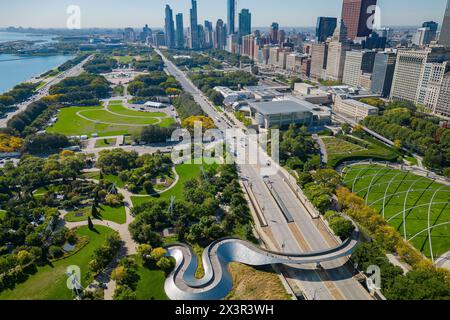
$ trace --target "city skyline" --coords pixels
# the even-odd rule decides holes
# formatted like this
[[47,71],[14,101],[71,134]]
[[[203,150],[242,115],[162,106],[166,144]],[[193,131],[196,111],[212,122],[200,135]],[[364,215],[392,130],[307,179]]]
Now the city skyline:
[[[49,0],[42,0],[37,3],[26,0],[20,0],[13,3],[5,4],[0,16],[0,27],[16,26],[40,28],[64,28],[67,20],[66,8],[70,5],[80,5],[82,17],[82,28],[112,28],[137,27],[146,24],[154,28],[164,28],[164,8],[168,3],[175,13],[184,12],[184,24],[189,26],[189,9],[191,5],[190,1],[160,0],[154,0],[150,1],[138,0],[133,1],[134,5],[113,0],[101,0],[94,3],[84,0],[73,1],[65,0],[60,1],[56,4]],[[254,18],[252,24],[256,27],[267,27],[274,21],[279,22],[282,27],[315,27],[315,23],[318,16],[327,16],[340,18],[342,0],[329,1],[325,0],[312,2],[305,0],[286,0],[278,5],[279,10],[274,10],[270,2],[264,2],[253,0],[237,0],[236,12],[240,12],[244,8],[249,8]],[[378,0],[383,26],[414,26],[419,25],[426,21],[432,20],[441,23],[445,14],[442,9],[446,4],[446,0],[439,0],[425,3],[418,0],[411,1],[403,0],[390,1],[386,0]],[[198,21],[206,20],[215,21],[219,19],[227,20],[227,0],[214,1],[198,0]],[[401,16],[396,15],[399,11],[403,12]],[[323,1],[327,1],[327,5],[323,7]]]

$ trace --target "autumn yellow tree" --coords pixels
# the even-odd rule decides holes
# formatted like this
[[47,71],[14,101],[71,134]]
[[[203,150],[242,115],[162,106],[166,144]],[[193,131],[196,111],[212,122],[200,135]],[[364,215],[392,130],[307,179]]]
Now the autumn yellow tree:
[[15,137],[5,134],[0,134],[0,152],[14,152],[20,150],[23,145],[23,140],[20,138]]
[[192,133],[194,132],[194,127],[196,122],[197,122],[201,123],[202,127],[202,131],[204,132],[207,130],[216,128],[215,127],[215,125],[212,119],[208,117],[204,116],[192,116],[187,118],[182,122],[182,126],[188,130]]

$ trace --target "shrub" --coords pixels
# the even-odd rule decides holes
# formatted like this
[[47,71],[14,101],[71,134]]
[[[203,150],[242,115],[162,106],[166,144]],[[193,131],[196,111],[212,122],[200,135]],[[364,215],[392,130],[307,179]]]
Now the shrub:
[[348,220],[341,217],[336,217],[331,220],[330,225],[331,228],[336,235],[342,239],[346,239],[350,237],[355,228],[352,222]]
[[56,259],[62,257],[64,254],[64,252],[61,247],[55,246],[51,246],[49,249],[49,254],[51,258]]

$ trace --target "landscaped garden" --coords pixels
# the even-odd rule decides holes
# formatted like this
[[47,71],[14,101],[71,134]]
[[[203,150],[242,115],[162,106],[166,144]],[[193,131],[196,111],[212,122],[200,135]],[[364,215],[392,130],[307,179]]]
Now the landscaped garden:
[[115,232],[108,228],[100,226],[96,226],[93,232],[86,226],[76,230],[77,235],[89,239],[88,243],[82,248],[71,256],[48,264],[44,266],[38,266],[35,274],[29,275],[29,277],[24,283],[17,284],[13,290],[8,289],[0,293],[0,300],[73,300],[73,296],[72,291],[68,289],[66,284],[67,278],[66,271],[67,267],[74,265],[79,266],[81,270],[82,285],[86,286],[87,284],[84,277],[87,273],[89,268],[88,265],[91,260],[95,250],[104,244],[108,235],[110,235]]
[[122,204],[122,206],[113,207],[100,204],[97,208],[97,211],[95,215],[92,215],[92,207],[87,207],[77,210],[72,211],[66,214],[64,218],[66,222],[74,222],[87,221],[89,216],[90,217],[101,221],[105,220],[113,222],[120,224],[124,224],[126,221],[126,217],[125,208]]
[[328,165],[331,167],[335,167],[345,161],[369,159],[380,160],[394,162],[398,159],[400,155],[397,151],[370,137],[363,134],[361,138],[351,135],[340,135],[336,137],[321,137],[327,149],[328,157]]
[[106,107],[99,106],[85,107],[69,107],[61,109],[58,115],[58,121],[52,126],[47,129],[47,132],[63,134],[67,136],[74,136],[98,134],[99,137],[107,136],[131,134],[139,132],[146,126],[151,125],[158,125],[162,127],[168,127],[174,123],[174,120],[163,113],[157,112],[153,113],[149,112],[136,111],[126,108],[121,104],[117,102]]
[[434,259],[450,250],[450,204],[449,200],[450,186],[446,186],[424,177],[418,176],[412,173],[375,165],[348,166],[345,170],[344,181],[346,185],[365,200],[369,206],[375,209],[404,237],[406,228],[406,239],[427,256],[431,258],[430,243],[427,228],[431,227],[431,240]]
[[176,171],[179,177],[177,184],[165,192],[151,196],[144,197],[140,196],[136,196],[132,197],[133,206],[137,206],[143,203],[150,201],[155,198],[169,200],[173,197],[178,200],[185,200],[184,188],[184,184],[188,181],[201,175],[203,166],[203,170],[207,170],[211,165],[203,164],[204,165],[186,164],[180,164],[175,167],[175,171]]

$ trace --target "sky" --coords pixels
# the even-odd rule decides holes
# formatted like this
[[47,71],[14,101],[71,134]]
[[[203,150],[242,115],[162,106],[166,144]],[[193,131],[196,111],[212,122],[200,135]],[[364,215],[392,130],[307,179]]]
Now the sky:
[[[167,3],[173,8],[175,14],[181,11],[184,15],[185,26],[188,26],[190,0],[45,0],[0,0],[0,27],[17,26],[41,28],[65,28],[68,17],[67,7],[71,5],[78,5],[81,10],[81,28],[88,28],[96,27],[105,28],[140,27],[147,23],[150,27],[162,27],[164,22],[164,8]],[[280,23],[281,27],[310,27],[315,25],[318,16],[326,16],[339,17],[341,12],[342,0],[237,0],[238,9],[247,8],[252,12],[252,27],[265,27],[276,21]],[[377,0],[381,10],[381,25],[386,26],[413,26],[418,25],[425,21],[434,20],[441,25],[447,0]],[[220,18],[226,20],[226,0],[198,0],[199,23],[208,20],[215,22]]]

